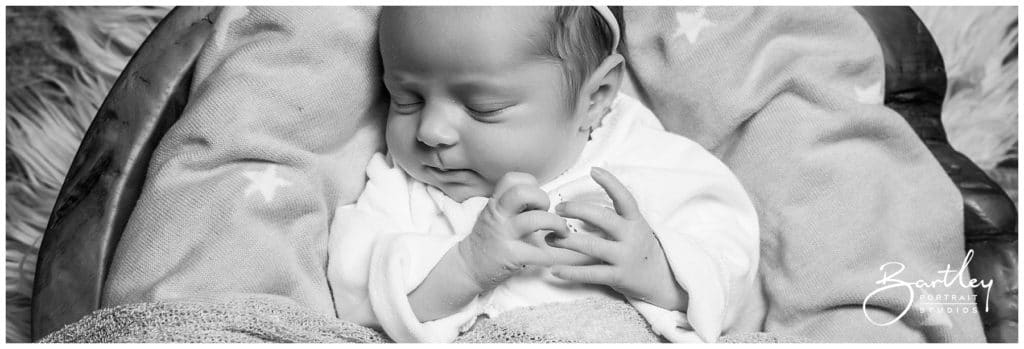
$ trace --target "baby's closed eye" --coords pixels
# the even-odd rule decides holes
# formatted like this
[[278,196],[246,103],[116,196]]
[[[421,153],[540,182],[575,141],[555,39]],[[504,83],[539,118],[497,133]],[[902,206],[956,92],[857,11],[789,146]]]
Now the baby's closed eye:
[[477,117],[487,117],[496,115],[500,113],[515,104],[509,103],[483,103],[481,104],[467,104],[466,109]]
[[403,114],[413,113],[419,110],[423,106],[423,101],[417,98],[407,96],[397,95],[392,94],[391,99],[391,107],[395,112]]

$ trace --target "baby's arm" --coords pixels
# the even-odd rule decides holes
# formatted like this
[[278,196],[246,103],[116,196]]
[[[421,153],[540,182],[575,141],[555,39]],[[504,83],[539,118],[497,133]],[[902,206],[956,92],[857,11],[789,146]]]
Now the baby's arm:
[[456,245],[445,254],[424,280],[409,296],[409,302],[414,313],[419,321],[425,322],[451,315],[470,302],[478,295],[487,290],[472,277],[472,272],[459,251],[459,245]]
[[[370,300],[383,328],[393,338],[399,341],[426,341],[439,342],[451,340],[482,311],[474,297],[495,287],[528,265],[550,265],[552,259],[547,250],[524,241],[526,237],[540,230],[565,231],[567,227],[564,219],[546,211],[549,205],[548,198],[531,175],[511,173],[503,177],[496,186],[495,193],[477,217],[469,234],[460,240],[446,245],[443,256],[437,254],[432,269],[424,270],[422,276],[410,276],[409,271],[426,258],[419,257],[421,248],[440,247],[430,241],[407,235],[398,239],[385,239],[376,245],[370,275],[369,289],[383,292],[371,292]],[[410,285],[409,280],[423,280]],[[412,285],[415,289],[402,289]]]
[[541,249],[524,241],[525,237],[539,230],[567,231],[565,219],[546,211],[550,204],[547,194],[541,190],[535,178],[527,174],[509,173],[502,178],[496,186],[494,194],[478,217],[471,234],[449,250],[421,284],[408,296],[413,310],[420,321],[429,321],[452,314],[471,301],[477,295],[493,288],[528,265],[551,265],[551,257]]

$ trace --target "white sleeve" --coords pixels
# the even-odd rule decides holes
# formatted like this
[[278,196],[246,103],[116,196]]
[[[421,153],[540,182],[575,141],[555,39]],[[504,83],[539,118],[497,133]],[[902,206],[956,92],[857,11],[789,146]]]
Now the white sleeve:
[[448,250],[457,243],[459,239],[443,239],[423,234],[395,234],[381,238],[374,247],[370,264],[369,279],[370,302],[381,325],[390,338],[398,342],[415,342],[450,343],[461,333],[466,331],[475,322],[478,315],[483,313],[483,307],[479,296],[454,314],[432,321],[420,322],[413,313],[408,296],[420,284]]
[[[759,259],[759,231],[756,212],[745,191],[734,176],[721,164],[712,158],[714,164],[702,166],[702,172],[683,171],[663,176],[656,195],[650,195],[644,200],[655,201],[657,208],[643,211],[662,246],[677,283],[687,292],[689,298],[686,312],[664,309],[636,299],[629,302],[647,319],[655,332],[674,342],[713,342],[736,321],[751,291],[755,289],[756,272]],[[647,185],[655,184],[648,177]]]
[[480,302],[476,299],[458,312],[447,317],[423,323],[418,321],[409,303],[408,294],[420,284],[448,250],[463,238],[443,224],[432,224],[439,216],[423,185],[412,181],[398,168],[389,164],[382,154],[375,154],[367,167],[368,183],[355,204],[339,207],[331,224],[328,254],[328,278],[331,286],[338,318],[366,326],[381,327],[393,340],[401,342],[449,342],[469,327],[482,312]]

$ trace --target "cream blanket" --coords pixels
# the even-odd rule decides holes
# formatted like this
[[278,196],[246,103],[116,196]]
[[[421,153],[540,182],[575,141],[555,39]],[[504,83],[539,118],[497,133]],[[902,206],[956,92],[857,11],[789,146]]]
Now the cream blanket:
[[[861,18],[851,8],[668,8],[625,8],[625,48],[638,94],[670,130],[699,142],[729,166],[751,195],[760,219],[761,247],[759,310],[746,316],[746,328],[825,341],[983,341],[977,313],[920,313],[920,304],[887,327],[874,325],[896,318],[924,290],[881,292],[863,303],[878,286],[881,265],[892,260],[906,265],[899,280],[935,280],[936,271],[959,264],[963,256],[962,203],[956,189],[906,123],[894,112],[880,105],[883,61],[876,39]],[[117,250],[103,296],[105,306],[242,292],[283,296],[329,316],[335,316],[326,278],[326,241],[334,207],[353,201],[363,188],[365,164],[374,152],[382,150],[380,134],[384,107],[375,42],[375,8],[225,8],[215,20],[216,29],[198,61],[189,105],[155,151],[145,186]],[[970,295],[971,290],[956,285],[925,290],[934,294]]]

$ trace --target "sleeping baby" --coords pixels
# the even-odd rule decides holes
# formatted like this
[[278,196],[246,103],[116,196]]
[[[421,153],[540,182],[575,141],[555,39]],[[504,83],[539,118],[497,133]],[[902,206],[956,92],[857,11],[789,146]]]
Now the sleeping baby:
[[758,220],[751,202],[735,176],[711,154],[689,139],[665,131],[655,116],[638,101],[618,92],[625,68],[623,56],[617,53],[620,28],[608,7],[430,7],[384,7],[380,19],[379,40],[384,82],[390,97],[386,128],[387,154],[375,154],[365,169],[369,180],[355,204],[338,207],[330,228],[328,276],[338,318],[383,329],[395,341],[451,342],[482,316],[495,317],[510,309],[592,298],[623,299],[636,308],[656,333],[674,342],[714,341],[737,320],[742,302],[754,288],[758,259]]

